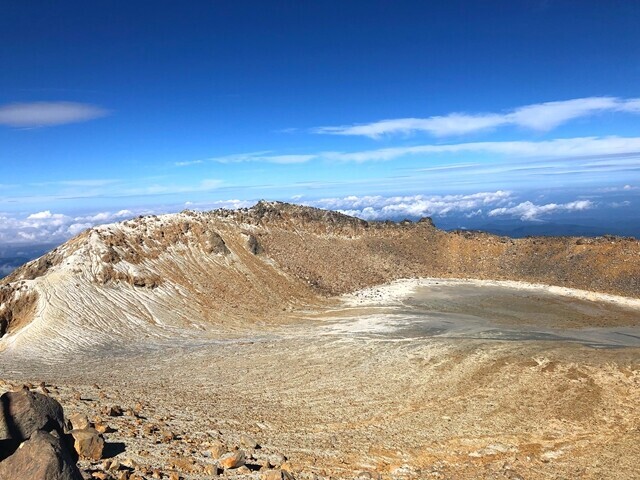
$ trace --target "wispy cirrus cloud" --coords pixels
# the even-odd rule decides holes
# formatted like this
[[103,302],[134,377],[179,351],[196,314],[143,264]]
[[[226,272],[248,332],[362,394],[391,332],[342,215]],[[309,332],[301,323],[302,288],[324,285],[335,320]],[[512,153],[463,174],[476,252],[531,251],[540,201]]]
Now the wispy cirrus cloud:
[[203,164],[205,160],[193,160],[191,161],[183,161],[175,162],[174,165],[178,167],[183,167],[196,165]]
[[199,202],[188,201],[184,203],[184,207],[193,210],[203,211],[204,210],[221,209],[234,209],[247,208],[252,206],[257,202],[253,200],[248,200],[231,199],[227,200],[219,200]]
[[26,128],[47,127],[88,121],[106,116],[111,112],[103,108],[95,105],[73,102],[31,102],[29,103],[13,103],[0,106],[0,125],[18,128]]
[[58,181],[38,182],[33,182],[28,185],[39,187],[46,186],[55,186],[78,187],[104,187],[110,185],[116,184],[122,182],[122,180],[116,179],[81,179],[79,180],[62,180]]
[[[143,178],[127,180],[66,180],[47,182],[33,183],[22,186],[18,185],[11,189],[9,194],[2,195],[0,190],[0,204],[27,203],[41,203],[68,200],[125,198],[129,197],[134,198],[166,197],[196,193],[205,193],[220,189],[224,184],[223,180],[212,178],[199,179],[191,181],[183,181],[179,183],[161,177],[160,179],[154,178]],[[33,192],[33,186],[42,187],[38,192]]]
[[572,120],[605,112],[640,113],[640,98],[623,99],[616,97],[587,97],[572,100],[548,102],[523,106],[503,113],[452,113],[447,115],[422,118],[405,118],[389,119],[363,124],[318,127],[311,130],[313,133],[350,136],[364,136],[372,138],[399,134],[404,135],[423,133],[438,137],[467,134],[507,126],[514,126],[539,131],[548,131]]
[[263,162],[277,164],[294,164],[305,163],[317,157],[317,154],[301,154],[277,155],[270,151],[261,151],[259,152],[254,152],[215,157],[214,157],[209,160],[219,163],[233,163],[256,162]]
[[477,142],[436,145],[432,144],[404,147],[395,147],[348,153],[340,152],[326,152],[320,155],[327,159],[339,161],[363,162],[370,161],[385,161],[392,160],[406,156],[463,153],[495,154],[513,157],[538,157],[551,158],[608,155],[634,153],[640,152],[640,137],[624,137],[611,136],[607,137],[584,137],[557,139],[545,141],[515,141],[493,142]]
[[[616,136],[600,137],[585,137],[565,138],[543,141],[499,141],[444,144],[431,144],[364,150],[352,152],[334,151],[324,151],[315,153],[292,155],[275,155],[270,152],[243,153],[239,154],[212,158],[212,160],[222,163],[245,162],[256,162],[282,164],[304,163],[315,160],[358,163],[395,160],[404,157],[467,153],[500,155],[510,157],[533,158],[593,157],[640,153],[640,137],[620,137]],[[440,169],[459,168],[455,165],[450,167],[445,166],[433,167]]]

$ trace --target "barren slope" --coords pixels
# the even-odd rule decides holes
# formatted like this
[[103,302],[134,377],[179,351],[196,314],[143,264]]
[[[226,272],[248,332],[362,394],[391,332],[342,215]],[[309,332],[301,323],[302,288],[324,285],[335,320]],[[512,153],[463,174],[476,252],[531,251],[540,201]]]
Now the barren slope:
[[0,333],[10,333],[0,341],[0,349],[13,348],[28,350],[52,346],[60,351],[148,337],[169,340],[176,335],[220,335],[255,323],[280,323],[290,318],[287,313],[325,303],[327,297],[401,278],[420,277],[451,277],[518,280],[571,287],[636,297],[640,296],[640,241],[610,237],[594,239],[560,238],[532,238],[517,240],[470,232],[446,233],[435,228],[429,219],[415,223],[370,223],[333,212],[286,204],[262,202],[250,209],[142,217],[119,224],[95,227],[7,277],[0,289]]

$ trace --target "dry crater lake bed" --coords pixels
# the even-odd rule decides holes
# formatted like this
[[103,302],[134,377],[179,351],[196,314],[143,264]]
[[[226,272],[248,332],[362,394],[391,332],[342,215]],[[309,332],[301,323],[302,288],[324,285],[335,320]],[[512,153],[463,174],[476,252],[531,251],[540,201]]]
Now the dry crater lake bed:
[[[242,436],[251,436],[262,446],[253,456],[277,454],[287,456],[287,467],[299,478],[638,478],[640,451],[640,311],[636,300],[511,282],[429,279],[401,281],[338,298],[327,307],[283,313],[287,320],[252,322],[243,329],[224,329],[163,337],[128,338],[88,350],[56,352],[36,358],[8,351],[3,354],[0,374],[14,382],[45,382],[69,412],[82,412],[94,417],[105,405],[139,406],[142,416],[105,418],[115,431],[105,434],[116,458],[146,467],[178,472],[185,479],[211,478],[206,468],[212,461],[207,448],[217,440],[242,447]],[[169,442],[142,433],[148,422],[174,434]],[[259,472],[227,473],[240,478],[259,478]],[[87,471],[97,466],[85,461]]]

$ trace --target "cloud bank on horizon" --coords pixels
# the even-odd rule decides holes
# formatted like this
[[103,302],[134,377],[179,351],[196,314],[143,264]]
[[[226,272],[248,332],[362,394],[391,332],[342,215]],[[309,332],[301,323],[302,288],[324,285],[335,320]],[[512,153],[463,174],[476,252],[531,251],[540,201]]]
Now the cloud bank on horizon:
[[555,213],[582,211],[596,208],[597,204],[589,200],[579,200],[563,203],[536,204],[528,200],[519,202],[513,192],[503,191],[481,192],[464,195],[418,195],[387,197],[379,196],[353,196],[323,199],[304,204],[337,211],[366,220],[380,220],[389,219],[431,217],[440,218],[454,215],[467,218],[479,216],[518,218],[523,221],[539,221]]
[[[368,195],[358,196],[327,197],[318,199],[305,199],[303,195],[296,195],[290,200],[303,205],[336,211],[370,221],[410,219],[414,220],[424,217],[431,217],[437,220],[448,218],[464,223],[465,219],[492,218],[515,220],[532,223],[548,221],[571,213],[603,210],[608,208],[627,209],[632,205],[628,202],[612,203],[605,196],[588,199],[583,198],[560,202],[525,199],[514,192],[498,190],[465,194],[443,195],[427,195],[423,194],[396,196]],[[100,212],[76,216],[44,210],[27,214],[0,214],[0,244],[15,245],[29,245],[61,243],[89,228],[99,225],[122,221],[141,215],[161,214],[175,212],[185,209],[203,211],[220,208],[229,209],[250,208],[257,200],[230,199],[205,202],[188,202],[170,207],[150,208]],[[640,187],[625,185],[610,191],[639,193]]]

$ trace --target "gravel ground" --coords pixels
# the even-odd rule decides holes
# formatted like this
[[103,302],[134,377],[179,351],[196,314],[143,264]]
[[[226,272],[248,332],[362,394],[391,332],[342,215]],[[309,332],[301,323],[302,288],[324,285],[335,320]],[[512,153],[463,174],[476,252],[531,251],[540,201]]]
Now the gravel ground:
[[[554,478],[631,479],[640,477],[640,348],[599,348],[576,342],[527,339],[505,341],[492,338],[452,338],[445,335],[391,335],[400,328],[397,323],[380,331],[377,323],[361,319],[436,305],[438,311],[465,319],[460,302],[452,292],[429,297],[423,292],[398,306],[379,304],[320,311],[271,326],[248,324],[246,329],[219,341],[181,337],[172,342],[155,339],[124,339],[108,348],[70,352],[40,360],[5,351],[0,358],[0,377],[7,380],[0,391],[25,382],[46,383],[51,395],[63,403],[67,415],[79,411],[113,428],[106,436],[109,456],[137,471],[144,478],[168,478],[172,472],[186,479],[210,479],[217,471],[209,449],[218,442],[245,451],[249,468],[225,470],[224,477],[259,478],[267,462],[293,472],[294,478],[478,478],[519,479]],[[577,303],[561,299],[546,305],[545,315],[569,315],[577,309],[582,317],[567,320],[567,328],[587,329],[602,325],[606,318],[620,318],[611,305]],[[535,311],[522,313],[534,299],[514,295],[508,301],[521,318],[511,321],[536,327]],[[474,302],[473,316],[492,316],[500,306],[464,291]],[[640,319],[628,310],[618,325],[639,333]],[[88,477],[109,465],[82,462]],[[104,414],[104,407],[120,405],[126,414],[114,417]],[[509,318],[498,318],[501,329]],[[249,437],[261,446],[253,449]]]

